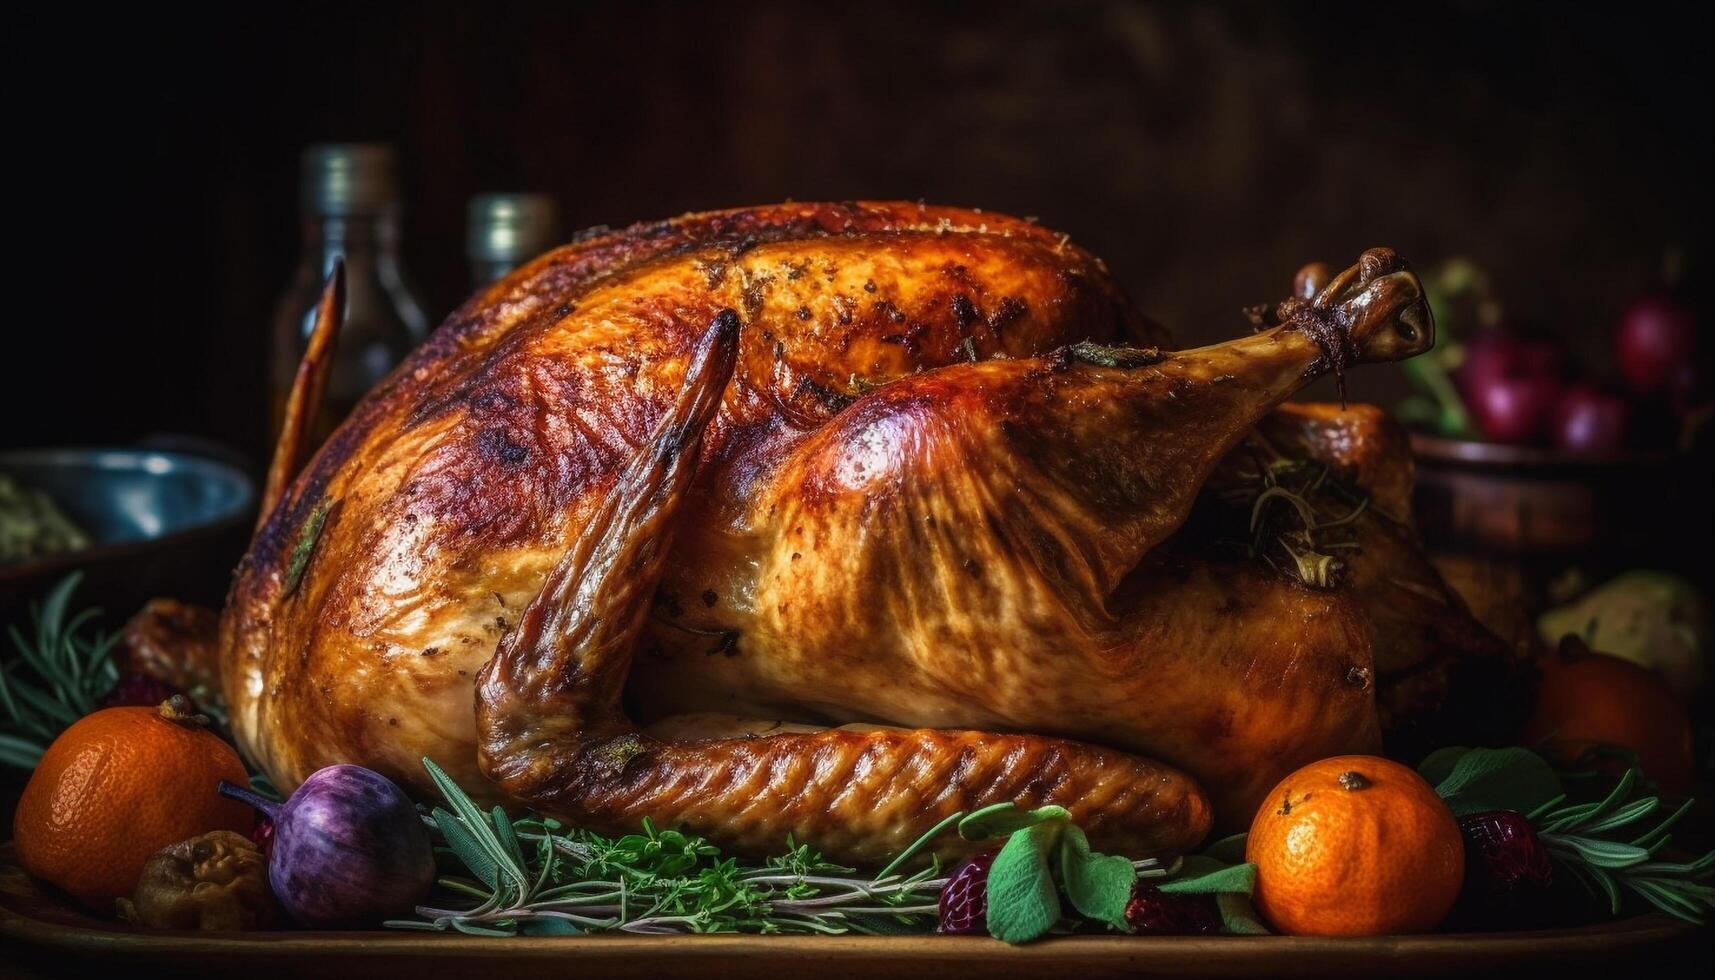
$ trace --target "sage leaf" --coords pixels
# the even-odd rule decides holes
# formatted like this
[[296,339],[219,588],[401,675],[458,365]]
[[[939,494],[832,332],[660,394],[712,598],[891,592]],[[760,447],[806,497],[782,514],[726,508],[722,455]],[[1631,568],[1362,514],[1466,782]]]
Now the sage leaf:
[[582,934],[583,930],[568,920],[556,917],[525,918],[518,925],[518,934],[530,936],[565,936]]
[[1070,821],[1070,813],[1065,808],[1052,805],[1027,811],[1018,809],[1011,801],[982,808],[962,818],[958,825],[958,833],[964,840],[977,841],[1005,837],[1025,828],[1049,821]]
[[1447,776],[1435,785],[1436,790],[1457,816],[1490,810],[1509,810],[1527,814],[1563,792],[1559,777],[1544,759],[1526,748],[1510,747],[1501,749],[1473,748],[1457,759]]
[[1240,832],[1216,841],[1204,849],[1203,855],[1223,863],[1234,864],[1244,862],[1249,833]]
[[1106,923],[1118,929],[1128,930],[1124,912],[1132,896],[1137,874],[1128,858],[1092,852],[1086,836],[1076,825],[1069,824],[1060,832],[1060,869],[1067,896],[1076,910],[1086,918]]
[[511,886],[522,889],[529,885],[524,870],[511,859],[497,838],[489,819],[476,807],[474,803],[441,768],[428,758],[424,758],[423,764],[445,800],[462,822],[471,839],[487,856]]
[[1432,786],[1438,786],[1451,775],[1456,764],[1466,755],[1472,751],[1469,747],[1459,746],[1452,746],[1434,750],[1420,762],[1417,768],[1418,773]]
[[526,867],[527,863],[509,817],[501,806],[497,805],[492,810],[493,822],[497,838],[518,867],[522,869]]
[[1254,863],[1226,865],[1209,857],[1193,856],[1186,859],[1182,876],[1159,886],[1161,892],[1180,894],[1214,894],[1231,893],[1249,896],[1254,893],[1257,869]]
[[448,846],[465,866],[480,880],[492,888],[498,887],[498,865],[477,842],[469,829],[452,813],[438,807],[432,812],[432,817]]
[[1241,893],[1224,891],[1216,893],[1215,900],[1226,932],[1233,935],[1269,935],[1270,931],[1257,914],[1249,897]]
[[986,888],[988,930],[993,937],[1012,944],[1029,942],[1047,933],[1059,920],[1061,913],[1056,887],[1049,867],[1049,855],[1060,830],[1059,825],[1039,823],[1022,828],[1011,835],[991,866]]

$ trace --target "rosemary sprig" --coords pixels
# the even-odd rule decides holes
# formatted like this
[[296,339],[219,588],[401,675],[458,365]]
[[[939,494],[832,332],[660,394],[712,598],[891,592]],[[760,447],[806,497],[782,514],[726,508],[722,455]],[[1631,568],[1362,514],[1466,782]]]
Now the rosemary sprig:
[[0,764],[32,770],[49,744],[64,730],[83,716],[96,710],[118,681],[118,669],[111,656],[120,635],[92,629],[102,610],[89,608],[68,616],[69,603],[82,578],[82,572],[73,572],[58,583],[39,606],[31,604],[32,627],[28,637],[15,626],[7,628],[18,657],[0,667]]
[[1670,862],[1656,859],[1671,840],[1670,829],[1689,812],[1694,801],[1689,799],[1651,827],[1648,819],[1662,807],[1658,796],[1631,797],[1640,777],[1637,769],[1628,769],[1609,793],[1599,801],[1567,805],[1564,794],[1549,801],[1527,815],[1553,859],[1565,867],[1590,893],[1606,900],[1612,915],[1620,912],[1623,892],[1629,891],[1670,915],[1699,925],[1715,914],[1715,850],[1688,862]]

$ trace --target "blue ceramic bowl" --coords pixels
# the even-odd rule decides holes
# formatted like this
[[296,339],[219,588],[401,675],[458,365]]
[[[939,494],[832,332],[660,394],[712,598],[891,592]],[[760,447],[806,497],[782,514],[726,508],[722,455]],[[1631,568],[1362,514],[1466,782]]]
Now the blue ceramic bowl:
[[41,490],[94,541],[81,551],[0,565],[0,611],[13,612],[27,600],[41,596],[58,579],[76,568],[86,572],[86,583],[78,596],[78,604],[99,603],[118,616],[129,615],[135,603],[154,595],[217,602],[228,573],[241,555],[256,500],[255,484],[245,472],[229,462],[182,452],[146,449],[54,448],[0,451],[0,470],[21,485]]

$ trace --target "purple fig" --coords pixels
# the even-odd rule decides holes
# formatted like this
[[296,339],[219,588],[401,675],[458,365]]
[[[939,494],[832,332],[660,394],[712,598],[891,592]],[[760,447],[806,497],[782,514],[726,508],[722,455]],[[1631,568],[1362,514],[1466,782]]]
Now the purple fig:
[[413,804],[391,780],[360,766],[342,764],[323,768],[307,778],[284,803],[271,802],[242,787],[222,782],[220,793],[255,805],[273,824],[273,844],[268,865],[270,886],[283,907],[302,925],[313,928],[373,927],[386,918],[408,915],[425,896],[435,877],[435,864],[429,835]]

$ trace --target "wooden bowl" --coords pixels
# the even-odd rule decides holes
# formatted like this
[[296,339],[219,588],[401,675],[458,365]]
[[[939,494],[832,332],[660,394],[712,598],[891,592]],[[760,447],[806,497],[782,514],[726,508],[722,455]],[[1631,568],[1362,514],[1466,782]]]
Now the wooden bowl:
[[1666,452],[1630,452],[1601,455],[1570,454],[1555,449],[1411,435],[1417,465],[1414,503],[1421,536],[1435,550],[1453,550],[1528,560],[1618,562],[1627,567],[1650,565],[1678,567],[1688,559],[1688,543],[1707,541],[1711,507],[1694,499],[1692,458]]

